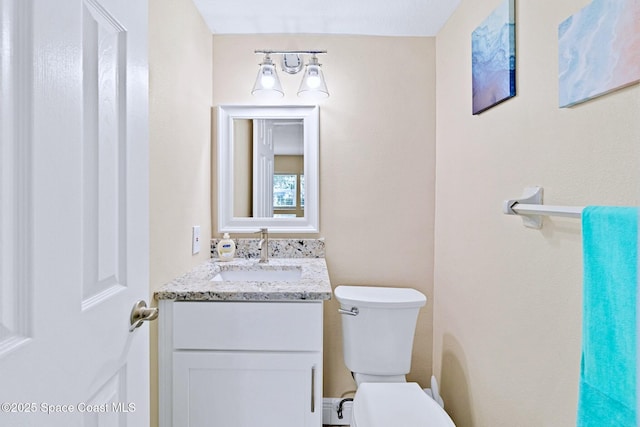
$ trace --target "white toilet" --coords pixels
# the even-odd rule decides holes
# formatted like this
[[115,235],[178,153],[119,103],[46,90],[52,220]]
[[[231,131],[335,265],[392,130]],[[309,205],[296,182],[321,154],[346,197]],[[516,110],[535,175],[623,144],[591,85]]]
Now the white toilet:
[[407,383],[405,376],[410,370],[414,334],[419,309],[426,304],[426,296],[416,290],[407,288],[392,288],[357,286],[338,286],[334,292],[342,314],[343,343],[345,364],[352,373],[357,385],[352,412],[351,427],[387,427],[395,425],[405,427],[455,427],[453,422],[441,406],[424,392],[417,383]]

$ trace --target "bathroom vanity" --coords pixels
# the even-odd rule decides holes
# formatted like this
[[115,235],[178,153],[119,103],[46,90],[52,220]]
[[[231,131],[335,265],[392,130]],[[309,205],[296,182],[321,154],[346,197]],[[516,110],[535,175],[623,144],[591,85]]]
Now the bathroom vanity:
[[331,288],[324,258],[271,258],[268,264],[260,264],[254,259],[219,263],[211,260],[159,289],[155,294],[159,308],[159,406],[161,427],[193,427],[216,426],[251,427],[263,426],[300,427],[322,425],[322,373],[323,301],[331,298]]

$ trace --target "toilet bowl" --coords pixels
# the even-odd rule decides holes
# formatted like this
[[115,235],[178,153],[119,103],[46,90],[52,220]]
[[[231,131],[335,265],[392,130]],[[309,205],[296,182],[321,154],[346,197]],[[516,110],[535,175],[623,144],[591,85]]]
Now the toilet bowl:
[[[339,286],[333,291],[339,303],[342,322],[344,359],[346,367],[351,371],[357,387],[352,410],[351,427],[456,427],[442,407],[424,392],[417,383],[407,383],[405,377],[410,369],[411,356],[416,323],[420,308],[426,304],[426,296],[414,289],[358,286]],[[433,389],[437,396],[437,388]]]
[[351,427],[388,427],[392,426],[411,427],[455,427],[455,425],[444,409],[425,393],[417,383],[363,383],[358,387],[354,400],[352,412]]

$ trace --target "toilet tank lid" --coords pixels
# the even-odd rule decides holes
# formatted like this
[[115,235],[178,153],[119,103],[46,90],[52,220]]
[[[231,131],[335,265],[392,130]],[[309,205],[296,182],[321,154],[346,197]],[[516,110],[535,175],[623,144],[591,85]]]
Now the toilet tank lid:
[[338,286],[334,291],[335,296],[340,303],[346,305],[376,308],[404,308],[421,307],[426,304],[426,296],[417,290],[410,288],[372,287],[366,286]]

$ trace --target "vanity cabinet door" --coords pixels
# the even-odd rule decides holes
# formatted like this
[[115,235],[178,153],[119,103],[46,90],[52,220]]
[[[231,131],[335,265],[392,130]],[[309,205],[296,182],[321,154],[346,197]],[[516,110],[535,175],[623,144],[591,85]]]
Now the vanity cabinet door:
[[212,352],[178,351],[174,353],[173,390],[173,426],[206,427],[320,427],[322,423],[322,356],[320,352],[297,353],[216,351]]

